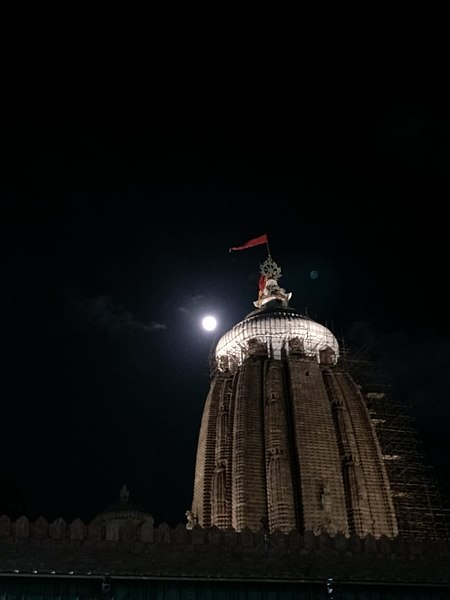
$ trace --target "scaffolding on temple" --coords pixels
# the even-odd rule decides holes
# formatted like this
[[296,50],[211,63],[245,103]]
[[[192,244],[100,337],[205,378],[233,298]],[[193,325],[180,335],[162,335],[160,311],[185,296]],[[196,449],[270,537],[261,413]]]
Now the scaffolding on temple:
[[392,386],[380,366],[380,358],[369,345],[356,351],[347,349],[342,343],[340,365],[351,374],[356,383],[360,386],[375,428],[385,463],[390,483],[400,536],[427,539],[450,539],[450,506],[448,500],[440,490],[435,469],[429,465],[419,434],[412,408],[404,399],[400,399],[393,394]]

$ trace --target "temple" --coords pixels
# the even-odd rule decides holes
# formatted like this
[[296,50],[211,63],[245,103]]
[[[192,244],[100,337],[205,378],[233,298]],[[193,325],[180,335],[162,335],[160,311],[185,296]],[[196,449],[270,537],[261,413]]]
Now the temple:
[[2,600],[41,598],[65,600],[107,598],[231,600],[238,598],[299,600],[304,599],[424,599],[450,598],[450,543],[448,511],[420,448],[412,419],[384,381],[374,376],[369,363],[349,356],[329,329],[290,306],[292,293],[279,286],[280,268],[270,256],[261,264],[258,295],[249,314],[221,337],[216,345],[199,433],[194,476],[192,505],[185,513],[186,521],[171,529],[165,522],[155,526],[153,515],[134,503],[126,485],[121,488],[118,500],[86,524],[80,518],[68,523],[61,519],[49,522],[42,516],[31,523],[25,514],[13,522],[7,515],[0,516],[0,596]]
[[[270,532],[308,531],[321,533],[395,538],[399,533],[436,538],[448,535],[442,509],[431,479],[426,477],[426,469],[418,470],[418,454],[412,457],[404,450],[412,436],[403,421],[396,427],[390,422],[391,440],[387,434],[388,407],[388,391],[361,386],[354,378],[348,361],[341,357],[338,341],[329,329],[300,313],[288,304],[293,294],[278,286],[282,271],[270,255],[260,266],[259,292],[254,310],[221,337],[216,346],[210,387],[205,403],[198,441],[191,519],[202,527],[232,528],[238,531],[248,528],[256,532],[264,523]],[[410,476],[402,482],[398,477],[398,466],[419,478],[415,490]],[[398,448],[391,450],[394,437]]]

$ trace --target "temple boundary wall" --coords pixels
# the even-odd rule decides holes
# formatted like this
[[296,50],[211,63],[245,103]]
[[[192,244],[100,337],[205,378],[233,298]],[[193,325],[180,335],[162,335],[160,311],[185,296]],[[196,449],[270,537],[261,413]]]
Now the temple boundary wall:
[[378,538],[368,535],[363,538],[355,535],[346,536],[339,534],[332,536],[326,533],[316,534],[310,531],[303,533],[292,531],[287,534],[277,531],[270,534],[262,528],[258,532],[248,529],[238,532],[233,529],[203,528],[198,525],[189,530],[183,523],[171,528],[165,522],[155,527],[152,519],[137,523],[126,519],[109,521],[101,524],[93,522],[86,524],[80,518],[67,523],[62,517],[49,523],[43,516],[31,521],[24,515],[13,522],[4,514],[0,519],[0,543],[7,540],[19,542],[28,540],[78,542],[112,542],[115,546],[134,547],[135,552],[144,551],[150,545],[187,546],[221,546],[233,548],[264,548],[267,552],[310,551],[326,553],[337,552],[351,555],[358,554],[408,556],[412,557],[429,556],[430,552],[437,556],[450,556],[450,540],[426,540],[419,538],[398,536],[394,538],[383,536]]

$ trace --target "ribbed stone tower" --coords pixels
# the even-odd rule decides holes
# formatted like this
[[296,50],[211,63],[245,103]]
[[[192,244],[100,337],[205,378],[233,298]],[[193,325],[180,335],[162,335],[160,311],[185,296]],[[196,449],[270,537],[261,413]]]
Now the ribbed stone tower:
[[282,271],[270,256],[261,266],[260,291],[253,310],[218,341],[215,351],[215,362],[201,422],[197,451],[193,500],[188,520],[205,528],[210,527],[258,530],[263,526],[286,533],[291,530],[366,535],[395,537],[398,532],[391,490],[377,435],[361,391],[347,372],[339,366],[339,345],[332,332],[288,305],[291,295],[277,284]]

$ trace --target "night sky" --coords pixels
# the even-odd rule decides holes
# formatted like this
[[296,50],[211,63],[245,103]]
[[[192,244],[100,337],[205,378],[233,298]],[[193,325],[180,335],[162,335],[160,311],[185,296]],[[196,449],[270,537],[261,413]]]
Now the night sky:
[[[293,59],[282,73],[258,62],[258,83],[246,81],[244,66],[236,78],[229,72],[210,77],[199,92],[193,77],[171,88],[171,94],[138,94],[134,88],[123,102],[83,104],[84,110],[30,111],[15,106],[3,127],[0,223],[0,383],[1,395],[0,444],[0,512],[20,516],[90,520],[116,499],[123,483],[130,489],[131,498],[155,516],[156,523],[183,524],[192,499],[197,434],[209,384],[209,358],[215,340],[251,311],[257,295],[260,263],[267,257],[264,245],[229,254],[228,249],[267,232],[272,256],[282,268],[281,286],[294,294],[290,304],[331,329],[339,339],[360,352],[376,346],[396,392],[412,406],[426,454],[446,492],[450,492],[450,337],[448,323],[448,226],[450,113],[438,71],[431,70],[418,45],[415,52],[399,52],[380,61],[376,46],[366,59],[350,66],[331,53],[321,69],[296,65]],[[208,312],[216,315],[220,324],[213,334],[202,330],[200,320]],[[414,36],[392,28],[409,42]]]

